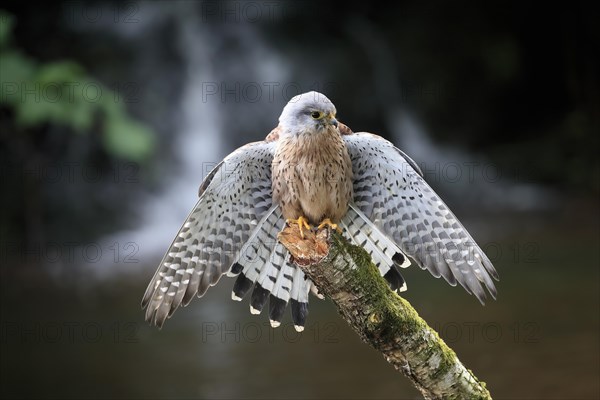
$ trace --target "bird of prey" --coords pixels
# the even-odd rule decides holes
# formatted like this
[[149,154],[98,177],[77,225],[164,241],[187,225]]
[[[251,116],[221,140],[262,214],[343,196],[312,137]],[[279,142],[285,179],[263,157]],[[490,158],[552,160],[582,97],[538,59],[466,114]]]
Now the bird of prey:
[[277,240],[277,234],[288,224],[297,224],[301,232],[311,229],[327,227],[341,230],[348,239],[366,249],[393,290],[403,291],[407,287],[398,269],[410,265],[409,256],[421,269],[426,269],[435,277],[442,277],[451,285],[459,284],[483,303],[487,290],[495,299],[496,289],[492,278],[499,278],[489,259],[454,215],[425,181],[417,164],[390,142],[374,134],[363,132],[355,133],[347,126],[336,120],[336,108],[326,96],[317,92],[308,92],[292,98],[284,108],[277,127],[262,141],[248,144],[231,153],[211,171],[200,186],[199,199],[184,223],[160,264],[143,297],[142,306],[146,308],[146,320],[161,327],[180,305],[187,305],[194,296],[200,297],[224,275],[237,276],[232,293],[233,300],[240,301],[251,288],[250,312],[259,315],[268,301],[268,314],[272,327],[278,327],[289,302],[295,330],[302,331],[307,317],[309,291],[322,297],[300,268],[293,264],[286,249]]

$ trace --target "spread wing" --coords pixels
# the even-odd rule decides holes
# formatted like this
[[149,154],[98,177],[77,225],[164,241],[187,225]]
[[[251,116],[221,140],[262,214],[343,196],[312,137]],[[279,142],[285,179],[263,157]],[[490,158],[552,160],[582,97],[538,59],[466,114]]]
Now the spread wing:
[[215,285],[222,275],[228,272],[243,246],[259,223],[272,207],[271,192],[271,165],[275,143],[257,142],[243,146],[229,155],[212,170],[200,187],[199,199],[184,223],[160,264],[143,297],[142,307],[146,307],[146,320],[161,326],[167,317],[172,315],[182,302],[185,306],[195,295],[202,296],[210,286]]
[[486,287],[492,296],[496,297],[496,289],[491,277],[498,279],[497,273],[489,259],[454,215],[425,181],[415,163],[407,156],[388,141],[376,135],[362,132],[343,136],[353,164],[354,182],[354,202],[364,215],[386,234],[423,269],[427,269],[436,277],[443,276],[447,282],[454,286],[457,282],[483,303],[486,295],[482,285]]

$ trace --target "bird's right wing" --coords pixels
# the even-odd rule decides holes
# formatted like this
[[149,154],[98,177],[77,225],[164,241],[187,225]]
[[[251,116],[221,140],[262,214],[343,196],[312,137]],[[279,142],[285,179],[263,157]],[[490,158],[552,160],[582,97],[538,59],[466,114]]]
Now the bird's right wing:
[[415,260],[420,267],[428,270],[436,277],[443,276],[452,286],[459,282],[466,291],[473,294],[483,303],[485,296],[482,283],[494,298],[497,292],[491,277],[497,279],[498,275],[489,259],[454,215],[423,178],[416,164],[407,156],[388,141],[376,135],[362,132],[343,136],[353,165],[354,183],[354,204],[364,216],[396,243],[401,250]]
[[221,276],[229,271],[234,261],[238,258],[240,251],[260,222],[266,220],[268,212],[274,213],[276,207],[272,207],[271,168],[275,143],[257,142],[242,146],[228,156],[212,170],[200,187],[199,193],[200,198],[185,221],[160,264],[145,293],[142,302],[142,307],[146,307],[146,319],[161,327],[167,317],[171,315],[182,302],[185,306],[195,295],[202,296],[210,286],[215,285]]

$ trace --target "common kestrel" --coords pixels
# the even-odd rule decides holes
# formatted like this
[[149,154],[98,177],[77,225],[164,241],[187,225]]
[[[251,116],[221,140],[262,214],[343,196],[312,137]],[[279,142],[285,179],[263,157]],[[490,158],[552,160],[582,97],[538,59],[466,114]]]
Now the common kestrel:
[[420,169],[409,157],[387,140],[366,132],[355,133],[336,119],[336,108],[326,96],[315,91],[293,97],[284,108],[277,127],[263,141],[248,144],[231,153],[209,173],[199,188],[199,199],[162,260],[143,297],[142,306],[146,308],[146,320],[159,326],[182,304],[186,306],[196,294],[199,298],[224,275],[237,276],[231,298],[239,301],[252,288],[250,311],[254,314],[260,313],[269,299],[269,318],[273,327],[279,326],[287,304],[291,302],[292,318],[297,331],[303,330],[306,318],[309,292],[319,293],[302,271],[290,261],[287,251],[275,237],[287,224],[298,224],[301,231],[326,226],[341,229],[347,238],[366,249],[393,290],[403,291],[407,288],[398,268],[410,266],[409,256],[423,269],[455,286],[457,282],[469,293],[474,294],[482,304],[486,296],[485,287],[494,299],[497,292],[492,278],[499,278],[489,259],[454,215],[424,180]]

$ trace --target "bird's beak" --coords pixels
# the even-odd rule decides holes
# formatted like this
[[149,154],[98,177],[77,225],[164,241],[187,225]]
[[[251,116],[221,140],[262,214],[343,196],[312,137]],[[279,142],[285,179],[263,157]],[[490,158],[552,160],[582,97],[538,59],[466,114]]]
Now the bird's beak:
[[333,118],[330,119],[330,124],[336,127],[338,127],[338,123],[337,119]]

